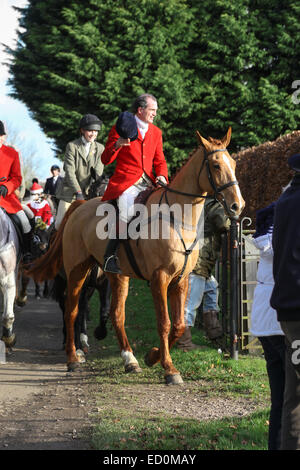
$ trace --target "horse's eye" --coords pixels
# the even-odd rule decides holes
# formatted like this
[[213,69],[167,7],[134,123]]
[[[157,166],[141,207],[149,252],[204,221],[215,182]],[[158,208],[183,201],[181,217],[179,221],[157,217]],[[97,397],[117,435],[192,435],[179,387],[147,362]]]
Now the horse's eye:
[[213,165],[215,169],[220,169],[220,165],[219,164],[215,164]]

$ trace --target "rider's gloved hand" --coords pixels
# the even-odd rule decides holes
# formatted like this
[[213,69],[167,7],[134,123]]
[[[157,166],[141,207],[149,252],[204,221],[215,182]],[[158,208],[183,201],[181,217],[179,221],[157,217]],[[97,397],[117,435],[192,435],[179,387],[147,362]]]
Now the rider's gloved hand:
[[0,185],[0,197],[1,195],[4,199],[5,198],[8,192],[8,190],[6,186],[2,185]]
[[76,200],[84,200],[83,194],[81,192],[77,192],[76,195]]

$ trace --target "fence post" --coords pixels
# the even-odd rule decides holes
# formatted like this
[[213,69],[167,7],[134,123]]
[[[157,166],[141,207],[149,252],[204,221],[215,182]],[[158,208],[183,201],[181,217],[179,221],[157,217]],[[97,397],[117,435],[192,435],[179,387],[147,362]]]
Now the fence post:
[[230,232],[230,336],[231,354],[231,358],[238,360],[238,316],[239,312],[238,301],[239,298],[238,293],[239,286],[238,275],[238,250],[239,246],[238,239],[238,223],[236,219],[231,219]]

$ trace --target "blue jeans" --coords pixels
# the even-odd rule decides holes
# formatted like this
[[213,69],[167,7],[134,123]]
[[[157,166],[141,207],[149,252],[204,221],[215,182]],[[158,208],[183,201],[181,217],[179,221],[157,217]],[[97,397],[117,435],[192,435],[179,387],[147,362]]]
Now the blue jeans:
[[185,322],[187,326],[194,326],[197,313],[198,309],[203,301],[203,313],[212,310],[219,311],[218,300],[218,284],[214,276],[210,276],[210,278],[206,279],[199,275],[192,273],[189,276],[189,287],[185,307]]

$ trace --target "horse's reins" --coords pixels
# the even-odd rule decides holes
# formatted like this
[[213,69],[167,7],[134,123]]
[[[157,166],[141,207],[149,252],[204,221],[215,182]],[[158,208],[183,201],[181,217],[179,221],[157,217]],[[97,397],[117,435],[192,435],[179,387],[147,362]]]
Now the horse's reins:
[[[224,190],[234,185],[238,185],[238,181],[236,180],[231,181],[219,187],[216,187],[210,167],[208,159],[208,156],[213,154],[217,152],[223,152],[227,149],[217,149],[207,153],[204,147],[204,156],[202,164],[199,172],[198,181],[205,165],[206,166],[208,179],[213,190],[215,199],[218,200],[217,196],[221,194],[222,198],[221,202],[228,214],[230,213],[227,203],[224,197],[221,193]],[[180,274],[175,283],[172,287],[173,287],[179,283],[182,277],[186,267],[188,259],[188,257],[191,253],[199,240],[198,227],[197,228],[197,234],[195,239],[191,246],[187,249],[184,241],[180,232],[176,226],[174,222],[174,216],[172,212],[170,221],[175,228],[179,236],[184,248],[184,252],[185,258],[183,266]],[[201,194],[186,193],[169,187],[164,183],[158,180],[158,184],[164,188],[164,190],[160,199],[159,206],[161,203],[164,196],[168,205],[169,205],[167,194],[168,191],[174,193],[191,197],[208,198],[208,195],[205,196]]]

